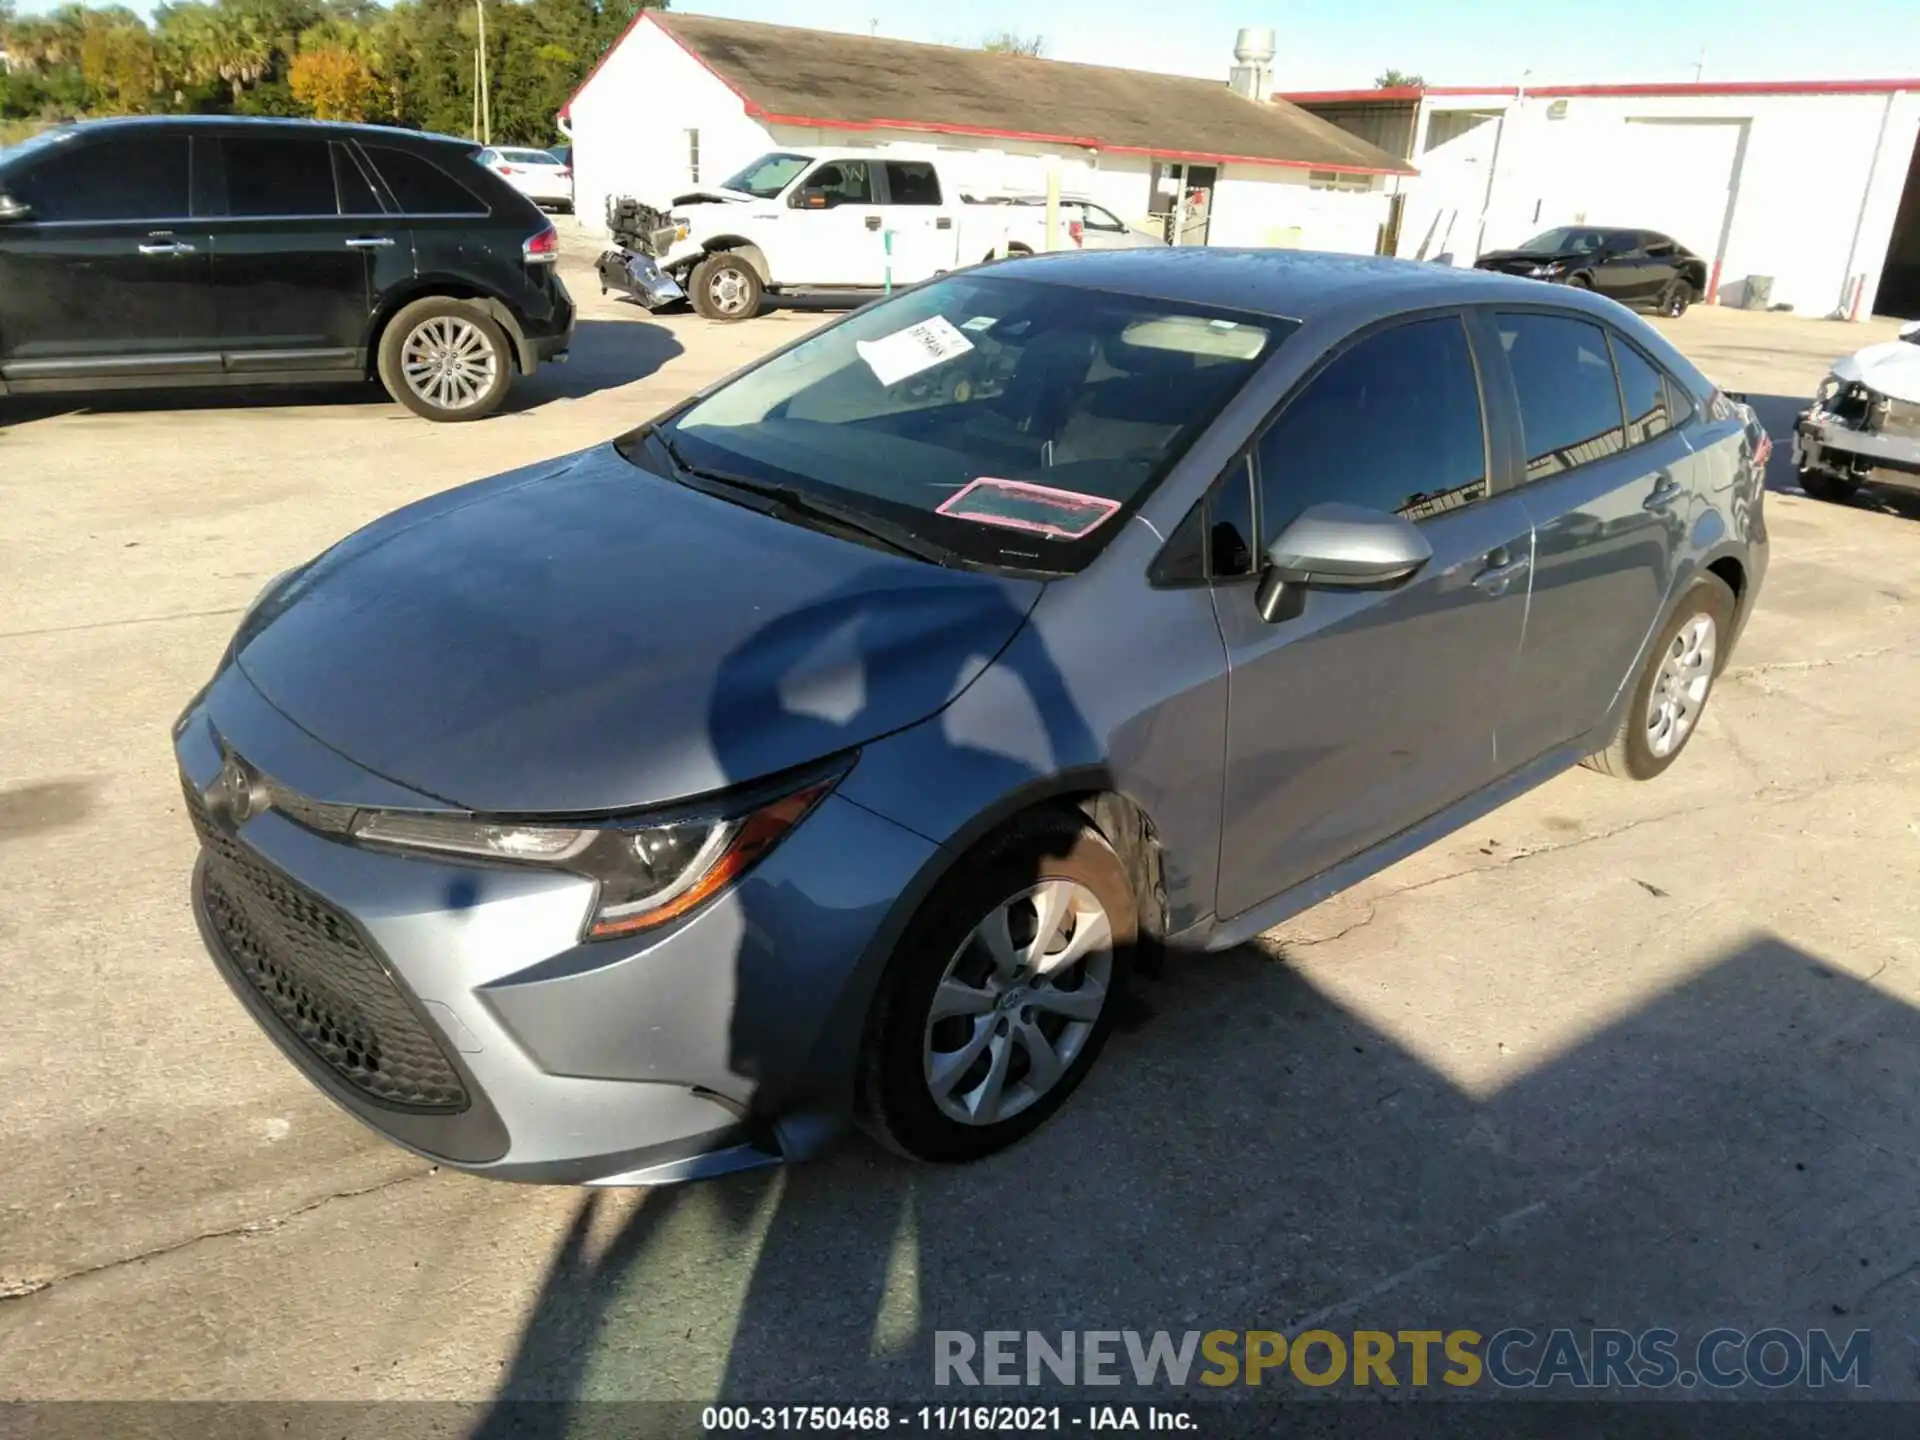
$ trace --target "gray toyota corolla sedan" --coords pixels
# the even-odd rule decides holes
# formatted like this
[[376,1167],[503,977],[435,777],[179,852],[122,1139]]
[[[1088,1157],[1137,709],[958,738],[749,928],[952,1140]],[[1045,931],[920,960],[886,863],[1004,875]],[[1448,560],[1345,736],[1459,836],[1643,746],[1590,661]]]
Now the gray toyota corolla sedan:
[[207,947],[235,993],[293,1062],[352,1115],[441,1163],[502,1178],[614,1184],[687,1178],[814,1152],[850,1117],[906,1155],[950,1162],[992,1153],[1042,1124],[1094,1065],[1135,961],[1235,945],[1582,760],[1633,780],[1659,776],[1686,746],[1764,578],[1763,432],[1647,324],[1605,299],[1478,272],[1298,253],[1182,249],[1035,257],[956,272],[830,324],[610,444],[455,489],[382,518],[267,587],[174,731],[187,808],[203,845],[192,893]]

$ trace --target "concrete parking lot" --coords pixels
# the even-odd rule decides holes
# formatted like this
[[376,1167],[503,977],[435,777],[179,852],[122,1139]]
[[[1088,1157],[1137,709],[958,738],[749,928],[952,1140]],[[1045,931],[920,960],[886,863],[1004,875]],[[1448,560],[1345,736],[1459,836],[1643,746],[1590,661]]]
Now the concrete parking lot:
[[[574,363],[524,383],[502,417],[458,428],[415,421],[379,394],[122,397],[97,403],[0,403],[0,1398],[732,1397],[840,1401],[928,1392],[934,1330],[1417,1328],[1533,1325],[1874,1331],[1874,1393],[1920,1396],[1920,1144],[1920,507],[1824,506],[1793,491],[1782,444],[1768,505],[1775,559],[1761,606],[1688,755],[1662,782],[1636,787],[1577,771],[1235,953],[1173,965],[1067,1111],[1026,1146],[967,1170],[913,1169],[856,1140],[814,1165],[651,1193],[525,1189],[438,1172],[333,1110],[247,1020],[203,955],[185,897],[192,852],[166,732],[263,581],[385,510],[465,480],[606,439],[814,321],[788,312],[729,328],[600,299],[577,256],[567,270],[584,312]],[[1719,383],[1752,394],[1778,438],[1832,358],[1892,329],[1699,309],[1667,328]]]

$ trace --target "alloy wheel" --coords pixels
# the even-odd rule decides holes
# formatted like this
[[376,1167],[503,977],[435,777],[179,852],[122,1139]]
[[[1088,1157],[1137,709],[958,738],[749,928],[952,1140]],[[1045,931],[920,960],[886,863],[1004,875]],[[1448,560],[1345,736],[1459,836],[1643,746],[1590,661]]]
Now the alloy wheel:
[[736,268],[720,268],[711,277],[708,284],[708,294],[714,308],[722,314],[731,315],[741,313],[749,301],[749,287],[745,278]]
[[405,382],[416,396],[437,409],[456,411],[476,405],[493,387],[500,362],[486,334],[473,322],[458,316],[442,315],[425,320],[409,333],[402,349],[401,367]]
[[1112,989],[1114,955],[1112,923],[1094,892],[1078,882],[1054,878],[1029,887],[994,906],[977,924],[951,958],[933,997],[925,1028],[924,1073],[929,1092],[942,1113],[963,1124],[989,1127],[1020,1113],[1051,1092],[1085,1047]]
[[1679,749],[1697,721],[1713,679],[1717,637],[1714,617],[1700,612],[1683,625],[1670,643],[1649,696],[1645,721],[1648,747],[1653,757],[1662,759]]

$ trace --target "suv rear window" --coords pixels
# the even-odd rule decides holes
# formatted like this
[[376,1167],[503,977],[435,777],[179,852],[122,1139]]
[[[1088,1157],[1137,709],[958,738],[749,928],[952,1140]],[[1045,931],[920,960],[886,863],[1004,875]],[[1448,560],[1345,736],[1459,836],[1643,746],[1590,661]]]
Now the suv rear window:
[[385,146],[369,145],[362,148],[385,182],[403,212],[415,215],[484,215],[489,213],[489,206],[461,181],[432,161],[414,152]]
[[131,134],[54,147],[45,156],[9,172],[6,188],[15,199],[31,207],[34,220],[56,222],[180,219],[189,216],[189,142],[184,134]]

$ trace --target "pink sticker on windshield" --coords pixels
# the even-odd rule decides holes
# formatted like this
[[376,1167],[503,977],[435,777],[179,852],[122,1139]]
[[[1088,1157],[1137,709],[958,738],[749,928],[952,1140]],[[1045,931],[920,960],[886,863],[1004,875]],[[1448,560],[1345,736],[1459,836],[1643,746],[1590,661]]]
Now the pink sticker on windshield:
[[1041,534],[1066,541],[1084,538],[1121,508],[1120,501],[1011,480],[981,477],[974,480],[936,508],[937,514]]

